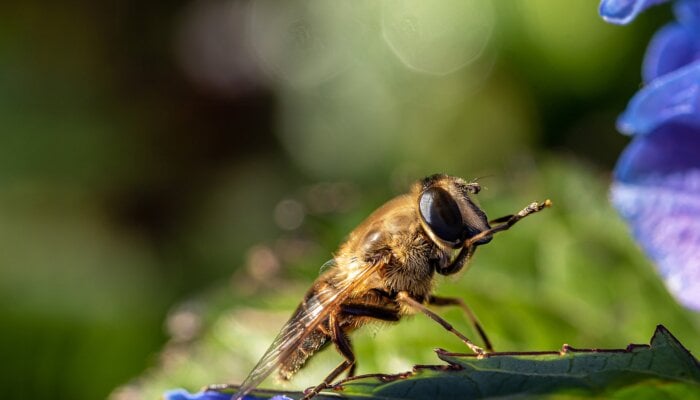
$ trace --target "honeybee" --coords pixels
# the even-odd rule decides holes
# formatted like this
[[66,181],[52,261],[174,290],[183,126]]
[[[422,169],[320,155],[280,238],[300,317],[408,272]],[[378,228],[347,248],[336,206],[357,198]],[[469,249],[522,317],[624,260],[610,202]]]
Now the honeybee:
[[[521,219],[551,205],[550,201],[532,203],[518,213],[489,221],[486,215],[470,197],[480,192],[480,184],[442,174],[428,176],[414,184],[409,193],[395,197],[375,211],[353,231],[340,247],[329,268],[317,278],[290,319],[283,327],[269,348],[239,388],[233,399],[240,399],[255,388],[276,369],[281,380],[289,380],[317,351],[332,343],[344,359],[319,385],[306,391],[304,399],[310,399],[331,384],[344,371],[353,377],[357,365],[348,334],[361,326],[374,321],[397,322],[404,316],[421,312],[455,335],[480,357],[492,350],[492,346],[471,310],[461,299],[440,297],[432,294],[435,274],[450,275],[461,271],[478,246],[490,242],[494,234],[508,229]],[[484,343],[484,348],[478,346],[430,309],[429,305],[454,305],[463,308]]]

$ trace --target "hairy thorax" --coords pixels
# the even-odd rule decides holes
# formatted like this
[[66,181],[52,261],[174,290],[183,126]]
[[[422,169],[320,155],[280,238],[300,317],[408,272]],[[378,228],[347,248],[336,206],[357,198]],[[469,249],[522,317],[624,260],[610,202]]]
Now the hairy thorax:
[[415,299],[421,301],[429,296],[433,286],[433,277],[436,265],[444,262],[449,258],[447,253],[437,247],[426,234],[421,226],[416,208],[411,206],[410,198],[399,197],[381,208],[359,227],[340,250],[336,258],[338,265],[345,265],[353,261],[359,268],[373,264],[381,264],[375,274],[364,285],[366,289],[377,289],[390,295],[394,295],[405,290]]

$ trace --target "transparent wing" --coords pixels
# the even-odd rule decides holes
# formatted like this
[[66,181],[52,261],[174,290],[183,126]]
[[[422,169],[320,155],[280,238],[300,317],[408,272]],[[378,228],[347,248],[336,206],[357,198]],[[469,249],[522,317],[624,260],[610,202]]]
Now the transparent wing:
[[306,301],[306,309],[300,308],[286,324],[257,364],[241,385],[239,391],[233,396],[232,400],[240,400],[273,372],[280,362],[290,356],[301,344],[306,337],[321,323],[328,317],[334,305],[339,304],[347,298],[349,294],[375,272],[381,263],[365,264],[355,260],[350,262],[352,264],[343,269],[348,272],[346,277],[342,277],[332,290],[323,290],[318,292]]

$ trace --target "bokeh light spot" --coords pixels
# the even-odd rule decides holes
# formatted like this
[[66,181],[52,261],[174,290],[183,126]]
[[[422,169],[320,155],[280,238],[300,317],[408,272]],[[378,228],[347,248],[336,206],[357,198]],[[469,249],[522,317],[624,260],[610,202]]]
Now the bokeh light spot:
[[298,228],[302,223],[304,219],[305,213],[303,205],[299,201],[292,199],[284,199],[277,204],[274,211],[274,217],[275,221],[279,227],[285,230],[293,230]]
[[436,2],[428,2],[420,0],[401,1],[384,1],[382,9],[382,28],[384,39],[398,58],[408,67],[414,70],[430,74],[443,75],[456,71],[479,58],[488,42],[493,28],[493,12],[490,2],[486,0],[456,0]]
[[350,56],[345,45],[346,39],[339,28],[341,24],[334,2],[314,0],[306,1],[288,1],[254,0],[251,6],[249,16],[249,39],[262,69],[272,77],[283,83],[298,87],[310,87],[325,81],[345,69],[349,63]]

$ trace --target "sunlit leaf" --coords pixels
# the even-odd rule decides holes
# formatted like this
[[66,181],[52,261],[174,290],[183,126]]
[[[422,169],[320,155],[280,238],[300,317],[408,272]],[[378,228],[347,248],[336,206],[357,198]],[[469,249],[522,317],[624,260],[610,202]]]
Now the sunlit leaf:
[[[480,399],[500,398],[517,395],[520,399],[551,398],[580,398],[592,396],[631,398],[655,398],[659,396],[674,399],[688,398],[700,395],[700,364],[666,328],[660,325],[656,330],[649,345],[632,344],[625,349],[602,350],[598,349],[575,349],[566,345],[559,351],[527,353],[496,353],[486,358],[480,359],[471,354],[451,353],[438,349],[437,354],[448,365],[416,366],[412,371],[395,375],[368,375],[346,380],[334,386],[331,391],[346,398],[407,399],[459,398]],[[199,399],[217,398],[222,394],[209,392],[191,397]],[[256,398],[270,398],[271,394],[262,391],[254,394]],[[300,398],[302,393],[290,393],[286,396]],[[318,396],[318,398],[338,398],[335,396]],[[232,389],[223,393],[233,393]]]

